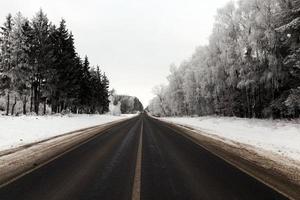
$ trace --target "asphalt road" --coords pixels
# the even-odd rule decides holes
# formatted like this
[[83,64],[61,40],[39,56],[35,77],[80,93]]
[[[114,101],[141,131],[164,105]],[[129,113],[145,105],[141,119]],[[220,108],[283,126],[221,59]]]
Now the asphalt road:
[[[276,200],[287,199],[275,191],[202,148],[183,136],[178,134],[164,124],[145,115],[141,115],[126,121],[104,132],[92,140],[71,151],[0,189],[0,200],[102,200],[129,200],[137,196],[144,200],[193,200]],[[133,195],[135,179],[139,179],[140,191],[139,195]],[[139,176],[136,175],[136,165],[141,162]],[[139,146],[141,150],[141,161],[137,163]]]

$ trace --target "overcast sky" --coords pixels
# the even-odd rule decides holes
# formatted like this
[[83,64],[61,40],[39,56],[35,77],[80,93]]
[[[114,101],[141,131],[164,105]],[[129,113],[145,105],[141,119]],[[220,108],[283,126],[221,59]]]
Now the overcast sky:
[[145,107],[153,96],[152,89],[155,85],[166,83],[166,77],[169,72],[169,67],[173,62],[177,65],[186,58],[190,57],[197,46],[207,43],[210,34],[217,9],[226,4],[230,0],[209,0],[207,1],[195,0],[80,0],[11,0],[0,2],[0,9],[1,25],[4,21],[5,17],[8,13],[14,14],[20,10],[23,15],[31,19],[38,10],[42,8],[50,20],[56,24],[63,18],[67,21],[67,26],[74,34],[77,51],[82,57],[87,54],[92,65],[100,64],[102,70],[106,72],[111,82],[111,88],[115,88],[117,93],[137,96],[143,103]]

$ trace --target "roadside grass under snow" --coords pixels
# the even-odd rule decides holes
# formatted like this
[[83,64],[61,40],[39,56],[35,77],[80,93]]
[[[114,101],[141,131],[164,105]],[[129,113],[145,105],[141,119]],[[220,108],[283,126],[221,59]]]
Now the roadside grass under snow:
[[18,117],[4,116],[0,116],[0,150],[4,150],[43,140],[52,137],[66,133],[72,131],[97,125],[99,125],[134,116],[132,115],[123,115],[119,116],[105,115],[92,115],[82,114],[80,115],[60,115],[38,116],[22,116]]
[[231,117],[221,117],[209,116],[207,117],[173,117],[161,118],[167,121],[187,126],[207,133],[211,135],[227,139],[244,144],[253,146],[257,148],[269,151],[291,159],[300,161],[300,119],[296,119],[291,121],[285,120],[248,119]]

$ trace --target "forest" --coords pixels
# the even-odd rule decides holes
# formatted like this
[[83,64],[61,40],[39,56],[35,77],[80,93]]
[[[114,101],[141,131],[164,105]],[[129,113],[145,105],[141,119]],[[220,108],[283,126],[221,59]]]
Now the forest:
[[171,65],[167,85],[156,86],[152,91],[155,95],[147,109],[156,116],[196,116],[211,115],[232,116],[252,118],[295,118],[300,116],[300,0],[240,0],[236,2],[230,2],[224,7],[219,9],[216,15],[214,26],[207,45],[199,46],[191,57],[182,62],[179,66]]
[[120,111],[122,114],[126,114],[135,113],[139,111],[139,112],[143,111],[143,106],[139,99],[137,97],[125,95],[114,95],[113,105],[120,105]]
[[13,17],[10,13],[6,18],[5,23],[1,26],[0,35],[0,112],[7,115],[34,114],[45,114],[70,112],[75,113],[103,113],[108,111],[109,103],[109,81],[105,73],[100,70],[99,66],[94,67],[90,65],[87,55],[84,59],[79,57],[74,45],[74,35],[66,28],[66,21],[62,19],[58,26],[50,22],[44,12],[40,9],[30,21],[19,12]]

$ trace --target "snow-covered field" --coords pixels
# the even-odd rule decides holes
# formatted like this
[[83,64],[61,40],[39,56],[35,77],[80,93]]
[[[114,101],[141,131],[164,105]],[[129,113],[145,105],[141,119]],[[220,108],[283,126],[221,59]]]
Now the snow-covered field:
[[230,117],[218,117],[211,116],[207,117],[197,117],[193,118],[189,117],[173,118],[162,118],[163,120],[188,126],[207,133],[211,136],[215,136],[236,142],[253,146],[258,149],[266,150],[292,159],[300,161],[300,119],[291,121],[285,120],[271,120],[249,119]]
[[62,134],[68,132],[92,126],[103,124],[117,120],[124,119],[129,117],[133,117],[133,115],[123,115],[119,116],[105,115],[89,115],[83,114],[81,115],[69,115],[47,116],[24,116],[16,117],[4,116],[0,116],[0,150],[4,150],[20,146],[26,144],[38,141]]

